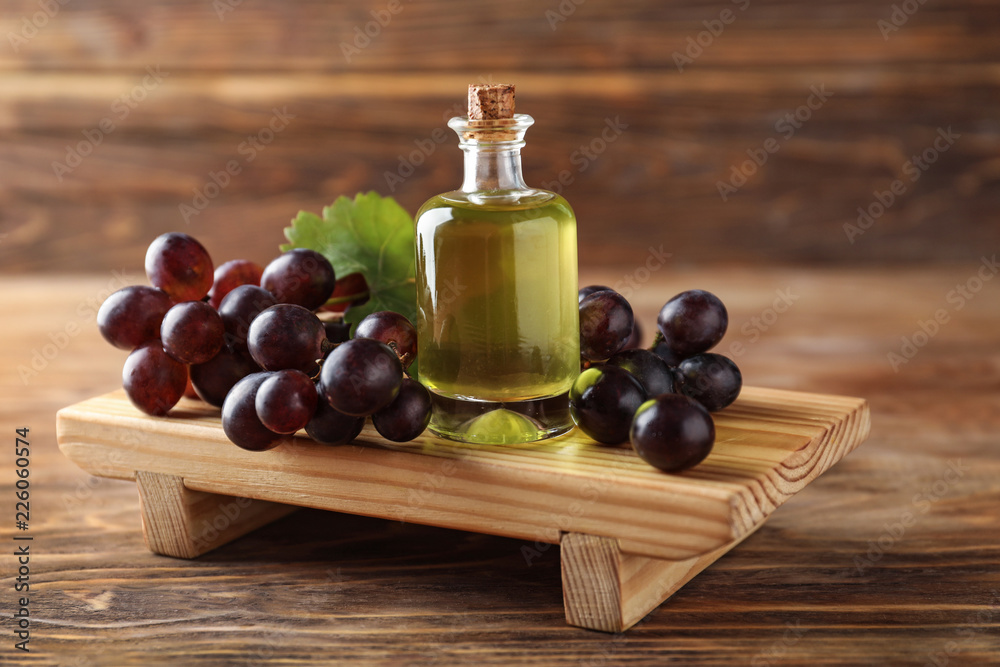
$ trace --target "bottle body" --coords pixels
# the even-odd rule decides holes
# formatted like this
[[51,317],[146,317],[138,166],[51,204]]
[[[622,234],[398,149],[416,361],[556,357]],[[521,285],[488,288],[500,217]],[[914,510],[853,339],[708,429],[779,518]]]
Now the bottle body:
[[491,401],[522,401],[567,392],[579,371],[579,346],[577,294],[576,224],[572,210],[563,198],[553,194],[543,203],[526,207],[503,206],[482,207],[441,195],[426,203],[417,217],[418,287],[418,338],[421,380],[435,392],[452,397]]
[[[521,186],[508,189],[474,190],[468,180],[465,188],[434,197],[422,206],[416,217],[418,366],[420,380],[431,391],[435,406],[429,429],[447,438],[478,443],[528,442],[563,433],[574,426],[568,408],[568,392],[580,370],[576,222],[571,206],[558,194]],[[475,170],[467,155],[467,174]],[[472,155],[472,160],[497,157]]]

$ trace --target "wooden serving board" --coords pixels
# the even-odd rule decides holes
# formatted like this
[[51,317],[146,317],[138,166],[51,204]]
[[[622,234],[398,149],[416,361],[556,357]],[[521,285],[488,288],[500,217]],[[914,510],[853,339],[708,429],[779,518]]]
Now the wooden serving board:
[[134,408],[121,390],[62,409],[57,416],[58,442],[65,455],[92,475],[137,481],[146,543],[155,553],[191,559],[303,506],[524,539],[526,556],[547,544],[560,544],[565,608],[568,624],[612,632],[625,630],[763,524],[772,511],[860,444],[869,433],[870,413],[864,399],[746,387],[735,404],[714,415],[718,437],[712,454],[698,467],[680,474],[665,474],[646,464],[628,447],[601,447],[577,430],[559,438],[526,445],[467,445],[425,435],[408,444],[387,443],[369,425],[354,443],[338,447],[320,445],[301,435],[269,452],[245,452],[228,441],[222,430],[218,409],[185,398],[166,418],[149,417]]

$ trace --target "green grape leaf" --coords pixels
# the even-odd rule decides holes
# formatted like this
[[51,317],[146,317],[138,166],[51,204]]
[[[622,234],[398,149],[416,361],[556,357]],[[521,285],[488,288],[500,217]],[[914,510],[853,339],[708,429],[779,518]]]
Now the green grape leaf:
[[383,197],[374,191],[366,193],[358,193],[353,200],[343,196],[322,210],[322,216],[301,210],[284,232],[289,242],[281,246],[282,252],[297,248],[307,248],[319,252],[331,262],[338,278],[357,272],[362,273],[369,286],[370,298],[364,305],[351,307],[345,315],[345,320],[353,325],[372,312],[387,310],[398,312],[414,323],[416,318],[415,262],[415,228],[413,218],[391,197]]

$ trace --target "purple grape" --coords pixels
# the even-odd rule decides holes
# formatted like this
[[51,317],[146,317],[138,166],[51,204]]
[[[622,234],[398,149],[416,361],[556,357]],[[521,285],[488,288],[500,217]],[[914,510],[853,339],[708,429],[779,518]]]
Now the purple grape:
[[660,358],[665,361],[669,367],[674,368],[678,367],[684,358],[678,355],[670,349],[670,347],[663,341],[658,341],[653,347],[652,351]]
[[740,393],[742,386],[742,374],[738,367],[730,358],[714,353],[703,353],[684,360],[678,369],[681,378],[680,391],[685,395],[699,402],[710,412],[721,410],[734,402]]
[[397,396],[403,377],[403,369],[394,351],[386,345],[373,339],[357,338],[340,345],[330,353],[323,365],[320,376],[321,391],[332,407],[346,414],[356,416],[368,416],[389,404]]
[[643,332],[638,320],[634,320],[632,332],[623,349],[623,350],[638,349],[642,347]]
[[378,311],[368,315],[359,322],[355,334],[355,338],[368,338],[380,341],[394,350],[399,358],[404,369],[408,368],[417,355],[417,333],[412,323],[404,316],[398,313],[390,311]]
[[159,339],[162,319],[172,305],[170,297],[163,291],[153,287],[143,286],[129,286],[115,292],[104,301],[97,314],[97,323],[102,336],[115,347],[127,350],[132,350],[146,343]]
[[404,378],[398,393],[393,401],[372,415],[373,426],[384,438],[396,442],[407,442],[419,436],[426,428],[431,418],[432,406],[430,393],[422,384],[410,378]]
[[326,331],[327,338],[331,344],[338,344],[350,340],[350,331],[351,327],[350,323],[345,322],[341,320],[334,320],[332,321],[324,321],[323,324]]
[[174,302],[197,301],[204,298],[213,284],[213,264],[208,252],[197,240],[187,234],[172,232],[157,237],[149,246],[145,258],[145,271],[151,284],[167,293]]
[[582,431],[598,442],[613,445],[627,441],[634,413],[646,398],[642,385],[628,372],[615,366],[597,365],[583,371],[571,387],[569,394],[571,416]]
[[187,386],[188,376],[187,367],[167,354],[162,347],[159,341],[153,341],[137,348],[128,356],[123,369],[123,387],[130,401],[140,410],[150,415],[159,416],[166,415],[178,402],[183,395]]
[[681,293],[667,301],[661,310],[657,319],[659,330],[664,338],[663,342],[678,358],[683,359],[708,350],[718,343],[725,334],[728,324],[728,316],[725,306],[714,294],[701,290],[690,290]]
[[257,415],[255,404],[256,395],[261,385],[272,373],[261,372],[249,375],[238,382],[227,395],[222,408],[222,423],[225,434],[235,445],[250,451],[263,451],[274,448],[283,442],[285,437],[271,431],[264,426]]
[[663,394],[642,404],[636,413],[630,432],[630,437],[633,447],[640,457],[654,467],[669,472],[679,471],[695,466],[706,458],[712,449],[715,438],[714,423],[710,414],[703,406],[689,397],[678,394]]
[[208,404],[218,407],[222,407],[226,396],[236,383],[247,376],[262,370],[253,360],[229,348],[224,346],[215,357],[204,363],[190,366],[190,373],[191,381],[197,395]]
[[578,302],[582,301],[587,296],[595,292],[602,291],[614,291],[612,288],[601,285],[590,285],[579,289],[578,294]]
[[206,362],[215,356],[224,344],[224,328],[222,320],[217,311],[205,302],[197,301],[190,301],[177,304],[166,313],[161,324],[161,338],[164,349],[177,360],[187,364],[198,364]]
[[630,337],[633,329],[634,319],[631,307],[625,298],[612,290],[602,290],[587,295],[579,302],[581,356],[590,361],[604,361],[623,348]]
[[278,304],[263,311],[253,319],[249,329],[248,346],[253,359],[265,370],[274,371],[289,369],[299,370],[312,378],[318,371],[317,361],[322,359],[329,345],[324,326],[313,312],[301,306],[289,304]]
[[249,285],[243,285],[235,288],[224,297],[219,307],[219,312],[225,328],[225,339],[227,345],[249,357],[249,351],[247,341],[250,325],[257,315],[277,303],[272,294],[261,287]]
[[365,417],[353,416],[346,415],[336,410],[321,396],[317,403],[317,408],[312,418],[305,427],[306,433],[315,441],[329,445],[342,445],[351,442],[360,434],[366,421]]
[[675,377],[673,372],[664,361],[651,351],[642,349],[631,349],[619,352],[612,356],[607,363],[625,370],[634,376],[643,387],[647,397],[654,397],[664,393],[671,393],[675,391],[674,382]]
[[333,267],[325,257],[316,251],[301,248],[291,250],[274,259],[265,269],[261,278],[260,285],[272,293],[279,303],[294,304],[313,310],[322,306],[330,297],[336,285],[336,279]]
[[226,295],[238,286],[246,285],[259,286],[263,270],[258,264],[243,258],[226,262],[215,269],[213,284],[208,294],[209,298],[209,304],[218,309]]
[[272,431],[281,434],[292,434],[304,427],[311,419],[316,409],[317,401],[317,389],[312,379],[300,371],[288,369],[274,373],[260,385],[255,398],[255,404],[258,417],[263,425]]

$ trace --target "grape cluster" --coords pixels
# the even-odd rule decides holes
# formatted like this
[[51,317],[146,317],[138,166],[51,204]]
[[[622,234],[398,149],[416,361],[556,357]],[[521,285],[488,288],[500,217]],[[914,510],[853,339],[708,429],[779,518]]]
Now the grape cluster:
[[222,409],[222,426],[228,438],[239,447],[253,451],[272,449],[303,428],[313,440],[330,445],[349,443],[360,433],[369,415],[381,435],[396,442],[412,440],[423,432],[431,417],[431,397],[426,388],[405,373],[417,354],[416,330],[405,316],[389,311],[374,312],[360,321],[353,339],[342,315],[344,309],[367,300],[367,284],[359,273],[338,280],[328,259],[313,250],[295,249],[280,255],[264,268],[248,260],[232,260],[215,268],[207,250],[195,239],[183,233],[167,233],[155,239],[146,252],[145,268],[151,286],[129,286],[111,295],[98,310],[98,327],[110,344],[130,352],[123,369],[123,387],[134,406],[151,415],[164,416],[186,395]]
[[[111,295],[98,311],[99,330],[112,345],[130,352],[123,369],[123,386],[132,404],[150,415],[164,416],[186,395],[221,408],[223,430],[234,444],[251,451],[270,450],[301,429],[315,441],[333,445],[350,442],[361,432],[368,416],[381,436],[396,442],[410,441],[426,430],[432,411],[430,392],[406,373],[418,353],[415,327],[405,316],[389,311],[374,312],[360,321],[352,338],[343,311],[368,299],[367,283],[359,273],[338,280],[328,259],[311,249],[293,249],[263,267],[246,260],[231,260],[216,268],[204,246],[184,233],[167,233],[155,239],[146,252],[145,268],[151,286],[129,286]],[[658,314],[656,339],[650,349],[640,348],[641,331],[628,300],[612,289],[595,284],[579,291],[581,373],[569,392],[570,410],[579,428],[600,443],[614,445],[629,441],[643,459],[662,470],[680,470],[699,464],[711,450],[716,435],[710,412],[725,408],[736,399],[743,383],[740,371],[730,359],[708,351],[721,340],[729,323],[725,307],[715,295],[701,290],[686,291],[669,300]]]
[[662,307],[657,320],[658,332],[650,350],[640,348],[641,333],[628,300],[610,288],[594,284],[579,291],[580,343],[583,370],[570,390],[570,410],[579,429],[601,444],[616,445],[629,441],[642,459],[664,471],[679,471],[699,464],[711,451],[716,436],[711,413],[729,406],[737,397],[742,387],[742,374],[734,362],[728,358],[708,351],[722,339],[728,325],[728,314],[722,302],[708,291],[688,290],[672,298]]

